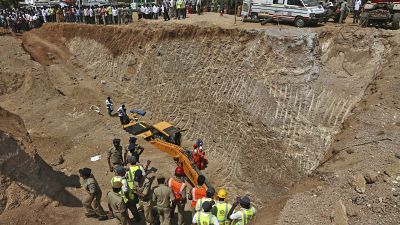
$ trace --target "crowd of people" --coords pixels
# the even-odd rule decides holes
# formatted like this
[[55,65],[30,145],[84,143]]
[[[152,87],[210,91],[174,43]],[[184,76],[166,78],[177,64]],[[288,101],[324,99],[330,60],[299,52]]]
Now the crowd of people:
[[[118,224],[131,225],[144,219],[147,225],[155,224],[170,225],[177,211],[177,224],[182,225],[186,224],[184,216],[186,202],[190,201],[192,215],[190,223],[200,225],[228,225],[233,222],[238,225],[247,225],[254,217],[257,211],[252,205],[250,200],[247,196],[234,198],[233,204],[228,203],[227,192],[223,187],[216,192],[215,188],[205,186],[206,177],[202,175],[197,176],[197,186],[188,190],[183,167],[177,165],[173,177],[166,179],[162,172],[149,168],[151,161],[147,160],[146,165],[140,164],[140,157],[145,148],[136,143],[137,138],[131,137],[125,148],[121,146],[121,139],[113,139],[113,145],[107,152],[108,169],[116,174],[110,180],[110,190],[107,194],[107,198],[109,213],[105,211],[101,205],[102,191],[90,168],[83,168],[78,171],[83,180],[83,187],[87,193],[86,197],[83,201],[83,205],[86,210],[85,217],[101,220],[116,218]],[[199,139],[195,145],[200,147],[195,151],[202,151],[203,142]],[[133,219],[130,218],[128,211],[132,213]],[[240,205],[240,210],[236,207]]]
[[138,5],[136,10],[133,10],[130,5],[115,5],[93,6],[84,6],[80,7],[74,6],[35,7],[27,8],[19,8],[0,10],[0,26],[15,32],[27,31],[31,29],[40,27],[43,23],[52,22],[63,23],[61,22],[74,23],[96,24],[109,25],[115,25],[132,23],[137,14],[137,19],[159,19],[159,15],[163,17],[165,21],[172,19],[182,19],[186,18],[188,13],[202,13],[201,0],[198,0],[194,3],[184,0],[164,0],[161,5],[153,4],[148,4]]

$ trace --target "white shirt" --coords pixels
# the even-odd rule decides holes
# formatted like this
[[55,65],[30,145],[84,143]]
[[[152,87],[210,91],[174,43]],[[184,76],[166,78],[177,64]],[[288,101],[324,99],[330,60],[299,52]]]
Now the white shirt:
[[[211,212],[201,212],[201,213],[209,215],[212,217],[213,223],[211,224],[215,225],[219,225],[219,223],[217,217],[211,214]],[[198,220],[199,220],[198,218],[200,214],[199,212],[195,212],[197,213],[193,216],[192,223],[194,224],[201,225]]]
[[122,109],[122,105],[117,111],[118,112],[118,116],[121,117],[125,115],[126,115],[126,114],[123,108]]
[[362,1],[360,0],[356,0],[355,3],[354,10],[359,10],[362,3]]
[[[238,221],[236,223],[236,225],[243,225],[243,221],[242,220],[244,211],[242,210],[240,210],[230,215],[230,220],[234,220]],[[256,212],[256,210],[252,207],[250,208],[253,208],[254,212],[253,218]],[[249,222],[248,220],[247,223]]]
[[106,100],[106,104],[107,108],[111,108],[113,106],[112,102],[107,99]]
[[153,13],[158,13],[158,10],[156,6],[152,6],[154,7],[152,9]]
[[93,11],[91,7],[89,10],[89,16],[92,17],[93,17]]
[[118,10],[116,9],[112,9],[112,15],[114,16],[118,16]]

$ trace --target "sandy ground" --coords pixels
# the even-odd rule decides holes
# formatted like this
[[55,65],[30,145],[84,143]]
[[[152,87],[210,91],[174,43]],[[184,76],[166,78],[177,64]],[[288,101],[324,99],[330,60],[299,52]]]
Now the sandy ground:
[[[244,23],[240,21],[234,26],[232,16],[207,13],[201,16],[191,15],[187,20],[159,21],[147,21],[125,26],[48,26],[20,37],[0,36],[1,54],[0,107],[20,115],[39,154],[47,164],[55,164],[61,154],[66,162],[51,168],[68,176],[76,175],[78,168],[90,166],[106,194],[112,174],[107,171],[105,153],[114,137],[120,137],[125,144],[130,136],[121,129],[117,118],[105,115],[104,96],[112,96],[116,106],[125,102],[130,107],[145,108],[149,113],[145,119],[153,122],[164,119],[188,130],[184,137],[187,148],[198,137],[204,137],[209,152],[210,166],[205,172],[215,186],[228,188],[231,199],[235,195],[250,195],[260,210],[255,224],[338,224],[340,219],[347,220],[349,224],[396,224],[399,220],[397,182],[399,160],[394,156],[398,151],[398,99],[395,94],[397,89],[399,32],[374,29],[361,29],[352,25],[340,25],[329,23],[325,26],[300,29],[285,25]],[[98,224],[98,222],[84,217],[80,205],[64,206],[52,203],[58,199],[43,199],[44,193],[29,198],[6,202],[6,210],[0,217],[7,224],[15,224],[14,215],[23,215],[16,224],[23,224],[29,221],[35,224]],[[170,177],[174,168],[173,160],[141,140],[146,150],[142,159],[150,159],[159,171]],[[376,181],[365,186],[365,190],[356,192],[355,187],[363,186],[363,179],[357,179],[371,172],[378,174]],[[65,189],[79,200],[83,192],[76,186],[70,185]],[[102,155],[102,160],[90,163],[90,156]],[[100,107],[102,114],[98,114],[89,108],[94,105]],[[101,224],[114,224],[116,221],[106,221]],[[339,204],[339,209],[347,208],[345,212],[334,208]],[[253,29],[267,31],[253,33]]]

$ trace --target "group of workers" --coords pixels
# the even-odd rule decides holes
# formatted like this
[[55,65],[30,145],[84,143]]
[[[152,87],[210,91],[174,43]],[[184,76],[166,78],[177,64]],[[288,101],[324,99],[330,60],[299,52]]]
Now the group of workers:
[[[115,174],[110,183],[112,190],[107,194],[109,213],[105,212],[100,203],[101,202],[102,192],[98,183],[89,168],[84,168],[79,170],[79,174],[83,179],[83,187],[89,195],[83,200],[83,205],[86,210],[85,216],[105,220],[113,217],[117,219],[118,224],[129,225],[139,222],[142,218],[139,208],[142,209],[146,225],[158,224],[165,225],[170,225],[176,209],[177,213],[178,225],[185,225],[184,216],[185,207],[187,200],[191,200],[192,216],[192,224],[205,225],[227,225],[234,222],[238,225],[246,225],[255,216],[256,210],[252,205],[248,197],[237,197],[232,205],[227,202],[227,193],[225,189],[221,189],[216,193],[215,188],[205,186],[206,178],[202,175],[197,176],[197,185],[187,193],[187,187],[184,170],[181,166],[176,167],[174,177],[167,179],[160,173],[155,174],[154,169],[149,169],[150,161],[148,160],[145,166],[141,164],[139,160],[144,148],[136,143],[137,138],[131,137],[124,151],[120,139],[113,139],[113,146],[109,149],[107,158],[109,170]],[[203,142],[199,139],[196,144],[198,152],[202,152]],[[129,219],[128,209],[133,216],[133,220]],[[154,188],[152,183],[155,178],[157,183]],[[240,210],[235,210],[238,205],[242,206]]]

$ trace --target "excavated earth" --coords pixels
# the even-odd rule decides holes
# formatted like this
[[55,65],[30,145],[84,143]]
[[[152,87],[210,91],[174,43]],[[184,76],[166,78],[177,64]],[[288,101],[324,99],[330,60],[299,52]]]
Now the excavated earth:
[[[248,195],[259,210],[255,224],[399,224],[400,153],[397,139],[399,130],[398,89],[400,37],[399,32],[374,29],[364,29],[348,26],[307,29],[276,28],[245,30],[183,24],[138,23],[124,27],[57,24],[50,24],[17,37],[6,35],[0,36],[0,106],[20,116],[22,120],[3,110],[1,122],[1,154],[0,219],[7,224],[16,224],[12,215],[20,215],[18,224],[32,222],[36,224],[96,224],[96,221],[83,218],[79,200],[82,196],[77,179],[77,170],[84,166],[91,167],[105,194],[109,189],[109,180],[113,174],[108,173],[105,153],[114,137],[121,137],[124,144],[129,136],[120,128],[118,117],[108,117],[103,101],[110,95],[116,107],[124,103],[129,108],[143,109],[148,112],[144,119],[150,122],[165,120],[184,130],[184,147],[189,148],[197,138],[203,138],[210,165],[204,172],[212,185],[228,189],[230,200],[239,195]],[[142,140],[146,149],[144,159],[150,159],[158,172],[170,176],[174,168],[173,161]],[[103,155],[100,161],[90,162],[90,156]],[[364,174],[374,179],[365,184]],[[19,132],[9,131],[18,127]],[[113,220],[102,224],[114,224]],[[26,160],[29,166],[23,166]]]

